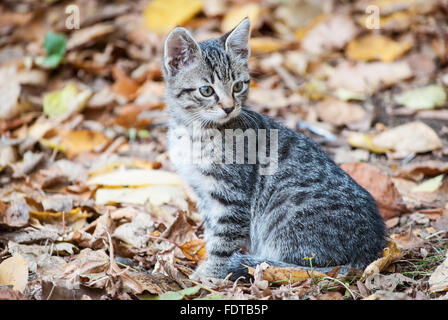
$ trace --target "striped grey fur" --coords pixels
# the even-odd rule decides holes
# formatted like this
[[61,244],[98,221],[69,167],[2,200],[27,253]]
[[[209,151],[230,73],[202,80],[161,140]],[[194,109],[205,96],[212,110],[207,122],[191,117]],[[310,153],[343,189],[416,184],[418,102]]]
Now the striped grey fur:
[[[249,74],[247,66],[249,51],[250,22],[246,18],[234,30],[220,38],[197,43],[186,29],[175,28],[166,39],[163,71],[167,87],[166,100],[171,117],[168,135],[170,157],[176,170],[195,191],[199,197],[198,208],[205,222],[205,233],[208,258],[193,275],[197,278],[202,275],[222,278],[232,271],[234,278],[247,273],[242,264],[254,266],[264,261],[281,266],[291,265],[307,267],[310,263],[303,258],[313,256],[313,265],[317,270],[326,271],[333,266],[343,265],[347,267],[362,268],[380,256],[385,243],[385,228],[373,198],[331,160],[317,144],[307,137],[283,126],[270,118],[247,109],[244,105],[249,89]],[[217,146],[213,137],[217,129],[224,137],[225,129],[255,129],[278,130],[278,170],[272,175],[261,175],[261,165],[258,156],[255,164],[191,163],[181,161],[189,142],[202,141],[202,151],[208,152]],[[213,94],[208,97],[201,95],[199,87],[212,86]],[[237,93],[232,91],[237,81],[244,82],[243,89]],[[199,120],[202,129],[199,133],[194,131],[193,124]],[[273,152],[270,146],[268,133],[267,153]],[[249,154],[245,143],[244,155],[247,161]],[[223,111],[225,107],[234,110],[228,115]],[[243,246],[249,254],[240,253]],[[186,132],[186,140],[179,132]]]

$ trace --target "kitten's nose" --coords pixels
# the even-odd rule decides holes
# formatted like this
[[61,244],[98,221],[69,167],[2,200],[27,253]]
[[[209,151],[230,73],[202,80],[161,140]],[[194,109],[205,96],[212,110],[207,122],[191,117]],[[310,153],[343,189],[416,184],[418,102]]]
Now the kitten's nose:
[[222,109],[227,115],[231,113],[234,109],[233,105],[232,107],[222,108]]

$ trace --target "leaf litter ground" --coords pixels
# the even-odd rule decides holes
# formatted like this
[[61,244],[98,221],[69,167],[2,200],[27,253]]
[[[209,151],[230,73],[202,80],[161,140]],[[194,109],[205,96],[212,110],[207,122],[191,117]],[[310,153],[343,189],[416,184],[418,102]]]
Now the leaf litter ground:
[[[0,5],[0,298],[5,299],[353,299],[447,299],[448,281],[448,167],[448,106],[446,97],[448,84],[448,2],[444,0],[424,1],[276,1],[208,0],[191,2],[182,0],[96,1],[73,1],[79,10],[79,29],[66,27],[75,17],[65,13],[66,1],[6,1]],[[382,257],[363,270],[351,270],[343,277],[337,268],[327,274],[280,268],[263,264],[250,271],[254,279],[249,283],[210,279],[194,282],[187,277],[206,258],[202,221],[195,206],[197,197],[172,171],[166,151],[166,115],[163,95],[165,90],[161,73],[162,44],[167,32],[176,25],[185,25],[201,40],[216,36],[229,30],[247,15],[253,23],[250,66],[252,81],[248,105],[315,139],[339,165],[374,196],[388,227],[390,241]],[[370,5],[378,6],[380,14],[379,30],[368,29],[371,18],[364,10]],[[305,257],[311,266],[313,257]]]

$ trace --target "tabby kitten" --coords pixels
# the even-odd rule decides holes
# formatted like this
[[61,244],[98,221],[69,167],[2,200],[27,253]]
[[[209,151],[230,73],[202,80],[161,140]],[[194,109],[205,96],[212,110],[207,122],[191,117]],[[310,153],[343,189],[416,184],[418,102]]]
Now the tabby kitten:
[[[233,280],[248,273],[243,264],[254,267],[265,260],[272,265],[310,267],[309,261],[304,258],[313,256],[312,264],[314,269],[327,272],[334,266],[362,268],[380,256],[385,243],[385,226],[372,196],[334,163],[317,144],[307,137],[284,126],[266,116],[247,109],[244,105],[248,95],[250,77],[247,65],[250,53],[248,42],[250,35],[250,21],[246,18],[235,29],[219,38],[197,43],[186,29],[177,26],[167,37],[164,49],[163,71],[167,90],[166,97],[170,118],[168,135],[169,155],[176,170],[194,190],[199,197],[198,208],[204,220],[207,258],[193,274],[193,278],[208,277],[223,278],[231,272]],[[266,166],[257,154],[256,163],[248,161],[254,151],[244,143],[244,163],[229,163],[222,160],[230,154],[224,145],[229,145],[231,154],[240,152],[236,143],[225,144],[220,141],[229,131],[248,140],[250,128],[259,137],[266,132],[266,152],[272,159],[274,170],[267,174],[261,172]],[[200,147],[195,150],[209,161],[186,161],[191,154],[191,145],[200,141]],[[246,248],[247,254],[242,253],[241,248]],[[274,140],[273,135],[268,132],[278,133]]]

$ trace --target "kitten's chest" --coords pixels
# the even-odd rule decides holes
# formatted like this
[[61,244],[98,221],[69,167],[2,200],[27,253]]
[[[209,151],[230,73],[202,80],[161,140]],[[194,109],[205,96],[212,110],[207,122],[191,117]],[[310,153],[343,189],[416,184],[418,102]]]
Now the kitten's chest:
[[168,132],[168,153],[172,164],[177,173],[192,187],[197,191],[210,192],[214,191],[218,186],[217,181],[212,177],[203,173],[211,170],[212,166],[216,164],[210,156],[211,151],[216,150],[221,146],[207,136],[207,132],[203,132],[201,137],[194,136],[184,127],[179,127],[170,128]]

